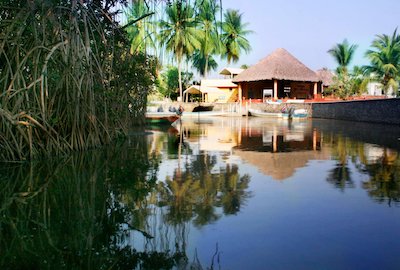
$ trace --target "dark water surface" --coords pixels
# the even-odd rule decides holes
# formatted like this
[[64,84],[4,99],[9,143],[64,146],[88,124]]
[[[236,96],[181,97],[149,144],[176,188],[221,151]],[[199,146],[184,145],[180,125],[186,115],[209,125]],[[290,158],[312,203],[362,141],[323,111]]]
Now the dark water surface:
[[400,129],[395,126],[321,120],[287,121],[275,121],[256,118],[216,118],[202,121],[186,121],[174,128],[149,128],[146,133],[134,133],[125,143],[64,158],[26,164],[0,164],[0,269],[400,269]]

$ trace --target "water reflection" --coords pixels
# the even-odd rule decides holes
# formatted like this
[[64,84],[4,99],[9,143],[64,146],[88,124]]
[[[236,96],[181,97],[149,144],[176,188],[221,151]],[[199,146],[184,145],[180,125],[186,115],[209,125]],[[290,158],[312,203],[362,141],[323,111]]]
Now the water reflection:
[[[330,121],[277,121],[255,118],[217,118],[209,120],[184,122],[174,128],[153,127],[145,132],[134,133],[127,141],[114,146],[62,159],[54,159],[28,164],[0,164],[0,249],[2,253],[0,264],[1,268],[22,269],[189,269],[214,268],[220,261],[219,256],[230,253],[229,247],[219,251],[218,243],[224,239],[218,235],[231,227],[225,227],[215,235],[209,231],[213,226],[244,219],[239,228],[257,226],[268,228],[276,219],[268,205],[274,205],[281,197],[273,197],[275,180],[296,179],[298,189],[307,183],[310,187],[324,185],[321,194],[344,194],[348,190],[359,190],[370,197],[375,205],[400,206],[400,160],[398,140],[392,137],[399,129],[379,129],[374,126],[356,124],[359,134],[345,123]],[[268,230],[258,230],[253,232],[241,231],[249,239],[244,239],[243,246],[252,245]],[[211,242],[197,252],[196,235],[203,231],[213,235]],[[259,183],[266,184],[272,190],[269,196],[255,197],[261,192]],[[240,261],[234,256],[224,255],[229,269]],[[323,180],[312,182],[316,170],[322,170]],[[286,217],[280,226],[298,222]],[[370,130],[370,138],[363,137],[364,130]],[[263,262],[264,256],[259,256],[253,260]],[[308,207],[314,207],[324,201],[320,200]],[[318,199],[318,192],[308,194]],[[269,234],[271,244],[275,239]],[[261,218],[269,215],[266,221]],[[226,238],[240,237],[230,235]]]
[[365,165],[364,170],[369,174],[370,178],[363,183],[363,187],[367,190],[369,195],[377,201],[382,203],[383,202],[387,202],[390,207],[393,203],[398,206],[400,205],[400,159],[397,152],[385,148],[383,149],[379,149],[383,152],[380,158],[374,162],[369,163]]
[[323,149],[322,144],[322,136],[321,132],[313,127],[312,122],[307,120],[299,121],[293,121],[257,118],[216,118],[205,121],[191,122],[184,123],[183,129],[183,133],[188,142],[195,148],[206,151],[224,151],[226,155],[226,159],[233,156],[237,156],[243,161],[253,165],[266,175],[268,175],[277,180],[281,180],[286,179],[293,175],[296,169],[306,166],[307,162],[311,160],[326,160],[330,158],[328,149]]
[[336,135],[331,134],[325,136],[325,144],[332,149],[332,158],[336,161],[336,165],[331,171],[327,180],[335,186],[343,191],[347,188],[353,188],[356,186],[349,167],[352,164],[357,170],[357,171],[366,175],[367,179],[361,182],[361,186],[368,191],[368,194],[376,201],[381,203],[385,202],[389,205],[396,204],[398,205],[400,197],[399,198],[400,170],[400,158],[398,150],[383,146],[361,142],[348,137],[343,136],[343,134]]
[[1,268],[14,269],[91,269],[114,268],[133,268],[139,265],[170,265],[180,256],[175,252],[138,252],[121,244],[127,236],[128,229],[140,231],[140,225],[134,211],[136,205],[146,204],[148,194],[156,184],[154,173],[157,169],[157,161],[147,156],[146,140],[137,139],[126,144],[124,148],[120,147],[96,151],[82,155],[77,154],[67,159],[48,160],[21,166],[11,166],[2,164],[0,173],[1,189],[1,207],[0,234],[2,255],[0,261]]

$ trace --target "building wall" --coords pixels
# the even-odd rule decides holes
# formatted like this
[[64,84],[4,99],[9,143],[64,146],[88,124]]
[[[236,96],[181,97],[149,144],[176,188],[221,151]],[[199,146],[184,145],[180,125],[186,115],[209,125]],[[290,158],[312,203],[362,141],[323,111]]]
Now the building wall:
[[245,99],[258,99],[262,100],[263,96],[262,98],[263,89],[273,89],[273,81],[261,81],[257,82],[254,82],[242,83],[242,94]]
[[325,103],[312,103],[312,118],[321,118],[345,120],[380,123],[394,124],[399,125],[400,123],[400,99],[391,99],[363,100]]
[[[368,95],[375,95],[377,96],[384,95],[382,88],[382,84],[378,82],[369,82],[367,86],[367,89]],[[387,96],[392,97],[396,96],[395,95],[395,94],[392,87],[391,87],[388,89]]]
[[[314,83],[310,82],[287,81],[279,80],[278,83],[278,98],[305,99],[313,99],[313,91]],[[271,80],[264,80],[266,81],[250,82],[245,82],[241,83],[242,87],[242,94],[245,99],[256,99],[263,100],[263,89],[271,89],[273,94],[274,82]],[[285,88],[288,89],[287,87],[290,87],[290,92],[285,92]],[[317,88],[320,94],[321,88]]]
[[307,99],[312,99],[313,97],[313,85],[315,84],[308,82],[292,82],[290,83],[291,87],[290,98]]
[[219,103],[234,102],[237,100],[238,92],[238,91],[237,87],[232,87],[230,88],[217,88],[221,91],[215,92],[211,92],[207,93],[205,102],[215,102]]

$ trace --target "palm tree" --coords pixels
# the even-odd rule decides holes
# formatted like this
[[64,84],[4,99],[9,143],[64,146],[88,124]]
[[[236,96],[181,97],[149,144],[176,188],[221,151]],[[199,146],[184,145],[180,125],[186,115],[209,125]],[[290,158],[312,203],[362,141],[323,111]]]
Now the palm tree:
[[347,68],[351,61],[354,55],[355,50],[357,49],[358,45],[352,44],[351,46],[348,42],[346,38],[342,43],[338,43],[329,50],[328,51],[329,54],[331,54],[338,64],[339,66],[337,69],[337,73],[340,74],[342,73],[347,74]]
[[156,49],[156,43],[154,35],[156,31],[156,25],[147,17],[155,13],[149,9],[144,0],[132,1],[132,6],[126,11],[126,15],[128,19],[128,25],[126,26],[126,30],[131,43],[131,47],[130,50],[131,54],[136,54],[140,52],[146,52],[149,48]]
[[193,8],[187,3],[182,1],[177,1],[166,7],[166,19],[160,22],[160,28],[159,39],[161,43],[165,45],[166,49],[174,54],[178,64],[179,86],[180,95],[181,101],[183,92],[182,87],[181,68],[181,64],[184,57],[193,53],[196,49],[200,48],[200,41],[202,37],[202,31],[197,28],[197,22],[195,19]]
[[251,46],[249,42],[246,38],[246,36],[254,31],[246,30],[248,23],[242,23],[242,14],[237,10],[228,9],[224,15],[224,21],[222,24],[222,31],[223,29],[222,37],[222,41],[224,45],[225,49],[223,56],[225,58],[227,58],[228,64],[232,61],[237,62],[239,58],[241,51],[249,52],[251,50]]
[[[197,0],[196,4],[198,5],[198,12],[197,19],[199,23],[200,29],[203,31],[204,35],[201,41],[201,47],[196,57],[197,62],[196,63],[201,76],[207,76],[210,66],[212,69],[216,69],[216,62],[212,59],[212,55],[220,52],[222,46],[220,38],[218,32],[216,20],[216,14],[220,8],[215,0]],[[212,68],[211,65],[210,61],[213,61]]]
[[383,87],[385,95],[391,86],[394,90],[398,88],[397,80],[400,76],[400,36],[397,32],[396,28],[391,37],[385,34],[376,36],[371,45],[374,49],[366,51],[366,56],[370,59],[371,65],[366,67],[369,73],[377,80],[381,82]]
[[366,71],[365,67],[354,66],[353,69],[351,76],[351,88],[350,93],[354,95],[358,95],[359,96],[367,91],[367,87],[370,80],[368,76],[366,75]]
[[216,70],[218,66],[218,65],[214,58],[210,55],[208,57],[204,55],[201,51],[202,50],[196,50],[192,57],[191,58],[193,67],[199,72],[201,76],[206,76],[208,71],[212,70]]

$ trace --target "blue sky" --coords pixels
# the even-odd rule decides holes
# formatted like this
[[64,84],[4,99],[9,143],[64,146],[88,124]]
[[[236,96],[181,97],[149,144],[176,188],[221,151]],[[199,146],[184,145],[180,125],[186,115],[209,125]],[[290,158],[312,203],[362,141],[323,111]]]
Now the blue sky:
[[[243,54],[238,63],[231,64],[232,67],[238,67],[242,64],[252,65],[256,63],[274,50],[281,47],[286,49],[311,69],[316,70],[323,67],[334,69],[336,65],[333,59],[327,52],[333,46],[347,38],[350,43],[359,45],[351,65],[361,65],[368,64],[368,60],[364,56],[376,34],[392,34],[395,28],[400,25],[400,0],[383,0],[379,1],[367,0],[298,0],[277,0],[273,1],[251,0],[223,0],[223,8],[239,9],[243,16],[243,21],[249,23],[248,28],[254,31],[248,38],[252,46],[252,51],[248,54]],[[218,70],[222,69],[227,64],[220,60]]]

